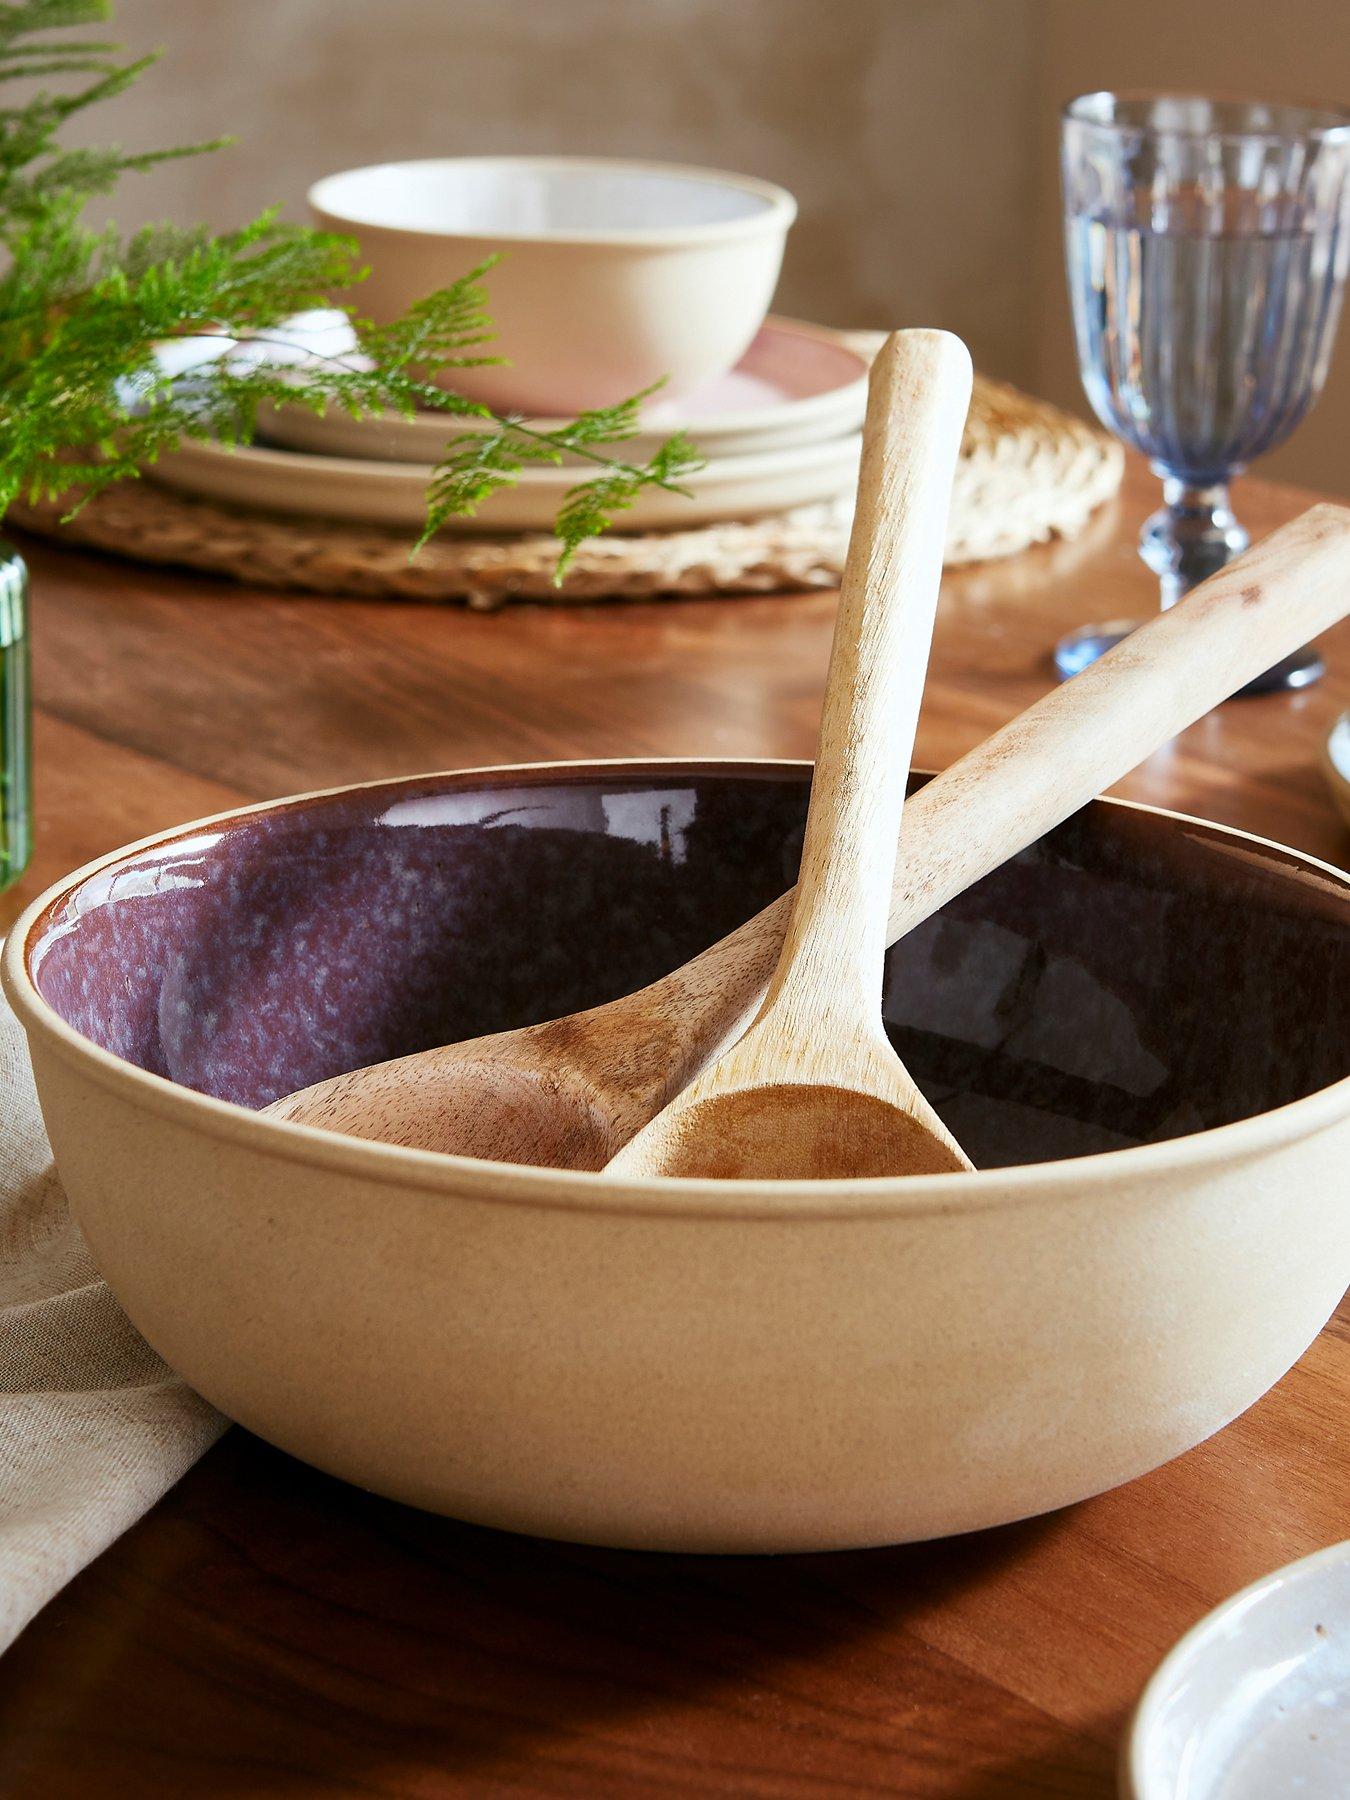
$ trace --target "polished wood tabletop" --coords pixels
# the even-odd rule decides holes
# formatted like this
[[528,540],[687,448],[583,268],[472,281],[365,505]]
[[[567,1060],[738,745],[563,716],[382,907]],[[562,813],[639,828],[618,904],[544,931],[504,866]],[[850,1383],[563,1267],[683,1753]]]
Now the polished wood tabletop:
[[[855,1553],[766,1559],[644,1556],[530,1541],[427,1516],[344,1487],[235,1430],[143,1521],[51,1604],[0,1663],[0,1795],[36,1800],[114,1796],[560,1795],[941,1796],[964,1800],[1111,1796],[1120,1732],[1142,1682],[1173,1640],[1217,1601],[1267,1569],[1350,1534],[1350,1312],[1343,1311],[1273,1392],[1216,1438],[1147,1478],[1052,1516],[943,1543]],[[828,594],[472,612],[457,608],[293,598],[25,543],[34,571],[39,835],[33,871],[0,905],[2,919],[65,870],[129,839],[238,802],[367,778],[475,764],[593,756],[809,756],[834,609]],[[948,575],[916,760],[942,767],[1050,685],[1049,644],[1077,622],[1149,611],[1156,593],[1132,546],[1156,486],[1138,467],[1080,539]],[[1235,824],[1346,863],[1350,849],[1318,770],[1321,741],[1350,696],[1350,625],[1324,640],[1331,673],[1311,692],[1230,703],[1121,784],[1121,793]],[[1249,480],[1239,490],[1243,518],[1261,535],[1310,498]]]

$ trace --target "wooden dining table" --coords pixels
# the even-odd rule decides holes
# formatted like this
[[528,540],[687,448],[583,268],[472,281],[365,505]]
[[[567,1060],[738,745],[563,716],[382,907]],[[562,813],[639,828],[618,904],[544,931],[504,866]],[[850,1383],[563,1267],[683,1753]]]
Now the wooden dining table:
[[[906,1795],[968,1800],[1110,1796],[1122,1730],[1144,1679],[1177,1637],[1219,1600],[1267,1570],[1350,1534],[1350,1310],[1343,1309],[1273,1392],[1211,1440],[1148,1477],[1050,1516],[947,1541],[849,1553],[756,1559],[644,1555],[530,1540],[426,1515],[342,1485],[237,1429],[38,1616],[0,1663],[0,1795],[47,1800],[126,1796],[817,1796]],[[285,793],[422,770],[572,757],[809,757],[834,611],[830,593],[499,610],[304,597],[97,557],[33,541],[38,846],[30,874],[0,902],[0,923],[59,874],[123,842],[193,817]],[[1157,593],[1133,546],[1157,486],[1138,466],[1078,538],[948,573],[917,749],[920,765],[943,766],[1051,686],[1050,645],[1075,623],[1150,611]],[[1227,822],[1345,864],[1350,848],[1318,766],[1329,725],[1350,702],[1350,623],[1325,638],[1329,675],[1311,691],[1229,702],[1120,784],[1124,795]],[[1247,479],[1239,509],[1256,536],[1293,515],[1313,496]]]

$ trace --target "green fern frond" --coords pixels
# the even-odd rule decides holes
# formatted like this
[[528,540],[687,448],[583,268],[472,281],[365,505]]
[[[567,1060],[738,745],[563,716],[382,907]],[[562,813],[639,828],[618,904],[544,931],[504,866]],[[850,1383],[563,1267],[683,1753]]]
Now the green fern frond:
[[[672,434],[645,463],[624,463],[599,455],[599,446],[611,440],[594,435],[602,426],[587,424],[577,438],[576,423],[547,433],[507,419],[496,432],[465,434],[451,441],[434,473],[428,496],[427,522],[419,546],[445,527],[451,517],[473,512],[498,489],[513,484],[527,462],[562,463],[567,452],[587,453],[585,446],[596,446],[592,459],[601,465],[601,473],[568,489],[554,525],[560,548],[554,582],[559,586],[581,545],[610,528],[616,515],[630,508],[642,492],[653,485],[684,495],[683,479],[704,466],[697,450],[684,433]],[[624,436],[633,435],[638,397],[616,408],[587,415],[590,420],[617,422]]]
[[[558,519],[560,575],[577,548],[652,484],[673,489],[698,461],[685,439],[673,439],[645,464],[613,460],[608,451],[633,436],[648,391],[548,431],[491,410],[454,391],[453,371],[503,360],[486,349],[493,337],[485,282],[491,259],[388,324],[351,316],[356,354],[307,360],[299,370],[229,353],[238,344],[267,345],[291,315],[326,305],[362,278],[353,242],[283,222],[271,210],[233,232],[154,225],[124,236],[113,227],[93,232],[81,222],[85,204],[129,175],[177,158],[211,153],[229,140],[151,151],[64,147],[58,133],[72,117],[126,90],[157,61],[154,54],[121,61],[117,46],[97,38],[49,36],[108,19],[108,0],[4,0],[0,5],[0,84],[57,77],[77,83],[66,92],[39,90],[0,113],[0,422],[0,512],[16,497],[87,496],[138,472],[186,438],[248,443],[266,405],[336,406],[356,416],[391,409],[410,415],[419,409],[483,421],[483,429],[453,433],[429,485],[425,540],[454,516],[473,512],[526,466],[580,456],[596,464],[597,475],[570,490]],[[160,346],[201,340],[200,363],[177,376],[167,373]]]

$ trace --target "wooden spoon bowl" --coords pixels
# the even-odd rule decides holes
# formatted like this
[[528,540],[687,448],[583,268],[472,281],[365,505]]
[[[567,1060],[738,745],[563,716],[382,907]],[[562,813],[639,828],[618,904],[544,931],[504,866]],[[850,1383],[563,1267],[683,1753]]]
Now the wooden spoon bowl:
[[[359,1086],[339,1081],[322,1084],[314,1095],[284,1097],[269,1109],[275,1117],[299,1120],[311,1127],[414,1149],[563,1168],[599,1170],[605,1166],[622,1143],[591,1089],[563,1061],[568,1034],[553,1020],[510,1035],[522,1056],[496,1059],[483,1051],[493,1040],[446,1046],[438,1056],[385,1062],[369,1070]],[[557,1074],[549,1072],[556,1055]]]
[[861,1087],[772,1082],[699,1098],[681,1108],[654,1144],[630,1150],[616,1172],[706,1180],[745,1179],[777,1180],[820,1179],[823,1169],[835,1180],[918,1175],[966,1169],[970,1164],[904,1108]]

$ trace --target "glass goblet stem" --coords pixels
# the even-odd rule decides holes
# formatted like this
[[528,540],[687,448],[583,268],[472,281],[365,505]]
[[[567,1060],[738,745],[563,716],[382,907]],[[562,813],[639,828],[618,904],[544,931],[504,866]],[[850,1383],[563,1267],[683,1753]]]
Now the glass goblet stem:
[[[1196,484],[1154,468],[1163,478],[1164,505],[1145,521],[1138,540],[1141,559],[1159,578],[1161,608],[1165,610],[1247,548],[1251,537],[1232,511],[1227,483]],[[1056,669],[1062,678],[1070,678],[1128,635],[1140,621],[1115,620],[1079,629],[1060,640],[1055,651]],[[1323,660],[1316,650],[1305,646],[1239,691],[1243,696],[1307,687],[1324,674]]]
[[1159,578],[1162,609],[1166,609],[1248,547],[1251,537],[1232,512],[1227,483],[1199,486],[1160,470],[1162,476],[1164,505],[1147,519],[1141,530],[1139,545],[1142,560]]
[[[1251,537],[1232,511],[1226,482],[1200,486],[1158,470],[1163,479],[1164,505],[1141,527],[1140,556],[1159,578],[1162,609],[1170,606],[1248,547]],[[1305,687],[1317,681],[1325,671],[1322,659],[1313,648],[1304,646],[1241,690],[1244,696]]]

